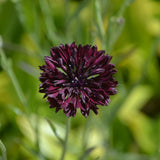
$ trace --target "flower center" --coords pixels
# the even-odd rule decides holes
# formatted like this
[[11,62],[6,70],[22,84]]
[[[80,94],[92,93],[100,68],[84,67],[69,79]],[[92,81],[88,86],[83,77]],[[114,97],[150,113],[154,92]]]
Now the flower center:
[[78,79],[78,77],[74,77],[72,81],[71,82],[73,87],[81,87],[83,84],[82,80]]

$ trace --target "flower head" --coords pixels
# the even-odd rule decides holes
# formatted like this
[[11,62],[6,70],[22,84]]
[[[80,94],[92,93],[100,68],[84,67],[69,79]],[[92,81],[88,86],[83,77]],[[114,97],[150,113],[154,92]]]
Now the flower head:
[[47,102],[49,102],[51,108],[56,108],[57,113],[61,108],[67,116],[75,116],[78,108],[80,108],[82,114],[86,117],[89,115],[89,111],[93,110],[96,115],[98,113],[98,109],[97,105],[102,105],[100,106],[108,105],[110,101],[110,95],[116,94],[116,87],[118,82],[112,77],[116,72],[115,65],[110,63],[112,57],[107,54],[106,56],[103,50],[98,51],[96,46],[91,47],[90,45],[81,46],[81,45],[77,46],[74,41],[72,44],[59,45],[59,47],[55,47],[51,48],[50,53],[51,51],[51,56],[45,56],[45,65],[39,67],[43,72],[41,73],[40,80],[41,82],[39,91],[42,93],[46,93],[44,97],[47,97]]

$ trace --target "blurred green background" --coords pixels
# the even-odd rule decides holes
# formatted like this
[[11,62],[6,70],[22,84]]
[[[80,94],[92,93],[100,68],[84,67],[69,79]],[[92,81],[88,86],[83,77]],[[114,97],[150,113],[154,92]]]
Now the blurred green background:
[[[71,118],[72,123],[69,138],[68,151],[67,149],[66,160],[160,160],[160,0],[0,0],[0,139],[4,144],[0,143],[0,151],[1,159],[5,159],[4,150],[5,145],[8,160],[59,160],[62,150],[62,146],[55,133],[64,139],[65,127],[65,115],[61,111],[56,114],[54,109],[49,109],[49,106],[38,91],[39,83],[39,70],[38,66],[44,64],[43,55],[50,55],[50,47],[57,46],[61,43],[71,43],[74,41],[78,44],[86,44],[97,45],[99,50],[104,48],[108,54],[113,56],[112,63],[115,63],[117,71],[115,78],[120,82],[117,88],[118,92],[115,96],[111,97],[111,104],[107,107],[100,107],[98,116],[91,113],[88,118],[85,118],[78,112],[75,118]],[[50,122],[55,126],[54,130],[51,129]]]

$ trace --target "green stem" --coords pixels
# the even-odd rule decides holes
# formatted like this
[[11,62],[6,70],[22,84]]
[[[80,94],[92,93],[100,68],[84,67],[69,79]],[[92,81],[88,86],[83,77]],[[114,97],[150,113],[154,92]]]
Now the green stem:
[[36,120],[36,125],[35,129],[36,137],[36,147],[38,151],[38,153],[40,153],[40,149],[39,138],[39,117],[37,113]]
[[65,33],[68,40],[69,36],[70,36],[68,31],[69,27],[69,11],[68,13],[69,9],[69,0],[64,0],[64,6],[65,20]]
[[101,1],[97,0],[92,1],[94,2],[94,17],[97,28],[98,29],[99,37],[102,43],[102,46],[105,50],[105,43],[104,34],[103,21],[101,13],[101,7],[100,2]]
[[57,133],[56,129],[52,122],[48,119],[46,117],[46,119],[52,130],[55,135],[62,145],[63,143],[64,145],[64,142],[61,138]]
[[25,97],[21,88],[15,75],[12,69],[12,61],[6,57],[6,56],[2,49],[0,48],[1,63],[4,70],[6,71],[10,78],[14,86],[20,100],[26,112],[26,102]]
[[2,160],[7,160],[6,151],[6,149],[4,145],[0,139],[0,147],[2,151]]
[[24,107],[26,108],[26,104],[25,97],[20,86],[16,77],[15,74],[14,75],[12,68],[11,70],[11,66],[8,71],[8,73],[16,90],[19,98]]
[[63,146],[63,152],[62,150],[61,160],[64,160],[65,156],[67,150],[68,138],[70,127],[70,118],[67,118],[66,121],[66,129],[65,138]]

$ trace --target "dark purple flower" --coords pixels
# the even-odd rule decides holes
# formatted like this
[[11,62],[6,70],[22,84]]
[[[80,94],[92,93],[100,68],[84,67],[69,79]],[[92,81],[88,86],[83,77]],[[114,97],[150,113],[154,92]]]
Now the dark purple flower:
[[114,79],[112,75],[116,73],[115,65],[110,63],[112,57],[107,54],[106,56],[103,50],[98,51],[96,46],[91,47],[90,45],[81,46],[81,45],[77,46],[74,42],[72,44],[60,45],[56,47],[51,48],[51,56],[45,56],[45,61],[46,65],[40,66],[40,68],[43,72],[41,73],[40,80],[43,84],[40,84],[40,92],[45,93],[45,97],[47,97],[47,102],[49,102],[51,108],[56,108],[56,112],[63,108],[63,112],[68,116],[75,116],[78,108],[80,108],[82,114],[86,117],[89,115],[89,111],[92,110],[97,114],[98,113],[98,109],[97,105],[105,106],[109,104],[110,100],[110,95],[116,94],[116,87],[118,82]]

